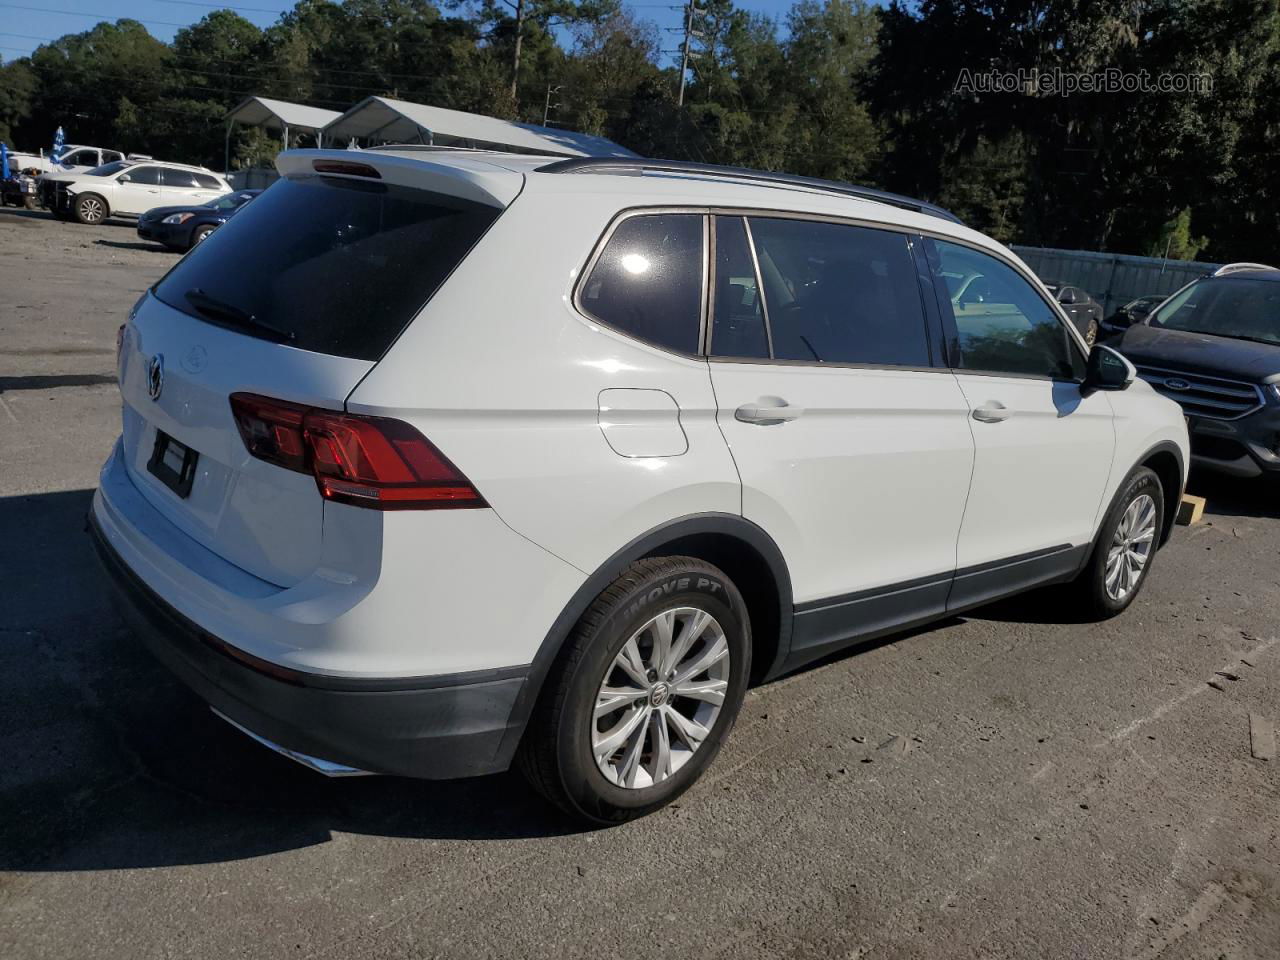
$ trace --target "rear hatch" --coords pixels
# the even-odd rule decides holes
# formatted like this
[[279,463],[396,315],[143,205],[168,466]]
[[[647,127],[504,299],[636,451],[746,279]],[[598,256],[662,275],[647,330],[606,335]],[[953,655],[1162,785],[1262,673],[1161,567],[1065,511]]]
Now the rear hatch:
[[139,303],[123,336],[120,367],[125,465],[134,484],[158,511],[199,543],[255,576],[286,588],[314,571],[321,556],[324,504],[313,477],[250,457],[233,415],[229,396],[239,391],[330,410],[342,410],[346,399],[518,192],[522,178],[403,157],[366,155],[332,151],[297,151],[278,160],[284,177],[175,266]]

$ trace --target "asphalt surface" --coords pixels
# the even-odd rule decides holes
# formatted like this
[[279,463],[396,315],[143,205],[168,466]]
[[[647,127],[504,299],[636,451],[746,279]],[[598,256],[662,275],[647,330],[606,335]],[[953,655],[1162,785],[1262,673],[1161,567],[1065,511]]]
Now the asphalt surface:
[[1205,523],[1176,531],[1134,609],[1107,624],[1079,623],[1052,598],[1037,593],[856,652],[751,692],[733,736],[707,777],[670,809],[626,827],[587,832],[545,807],[514,774],[445,784],[380,778],[327,781],[267,751],[214,717],[141,650],[113,613],[82,526],[97,472],[118,430],[114,335],[135,296],[175,259],[138,241],[130,226],[81,227],[5,210],[0,218],[0,958],[579,956],[922,958],[1274,958],[1280,955],[1280,763],[1251,757],[1249,714],[1280,722],[1280,487],[1193,476],[1192,488],[1211,499]]

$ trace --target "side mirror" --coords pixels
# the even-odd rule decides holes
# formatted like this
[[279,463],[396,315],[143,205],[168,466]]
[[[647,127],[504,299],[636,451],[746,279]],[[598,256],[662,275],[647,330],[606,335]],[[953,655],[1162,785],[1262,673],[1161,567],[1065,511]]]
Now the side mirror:
[[1059,293],[1057,299],[1060,304],[1069,305],[1076,303],[1076,296],[1074,290],[1068,288],[1064,288]]
[[131,176],[127,173],[122,175],[118,178],[118,182],[124,183],[131,182]]
[[1082,388],[1087,394],[1097,390],[1120,391],[1128,388],[1135,380],[1137,373],[1135,367],[1122,355],[1110,347],[1094,344],[1088,358],[1085,378]]

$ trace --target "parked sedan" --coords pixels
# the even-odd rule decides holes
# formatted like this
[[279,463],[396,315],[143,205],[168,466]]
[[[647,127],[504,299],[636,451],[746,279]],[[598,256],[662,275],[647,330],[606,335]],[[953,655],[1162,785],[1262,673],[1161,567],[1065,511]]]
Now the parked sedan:
[[1168,296],[1162,294],[1140,297],[1131,301],[1120,307],[1102,321],[1102,334],[1103,338],[1121,335],[1130,327],[1145,320],[1151,313]]
[[1097,339],[1103,318],[1103,308],[1088,292],[1078,287],[1048,280],[1046,286],[1072,322],[1084,337],[1091,347]]
[[239,209],[263,191],[256,189],[237,191],[200,205],[159,207],[148,211],[139,218],[136,232],[143,239],[159,242],[172,249],[187,250],[204,240]]

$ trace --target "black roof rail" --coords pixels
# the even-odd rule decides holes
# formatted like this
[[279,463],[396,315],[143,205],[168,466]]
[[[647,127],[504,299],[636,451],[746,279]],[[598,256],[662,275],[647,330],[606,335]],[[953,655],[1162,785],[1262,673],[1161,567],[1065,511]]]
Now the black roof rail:
[[621,157],[577,157],[558,161],[537,168],[537,172],[559,174],[600,174],[641,175],[646,172],[668,173],[713,176],[777,186],[808,189],[878,202],[960,223],[961,219],[946,209],[927,202],[873,188],[817,178],[687,161],[656,160]]

